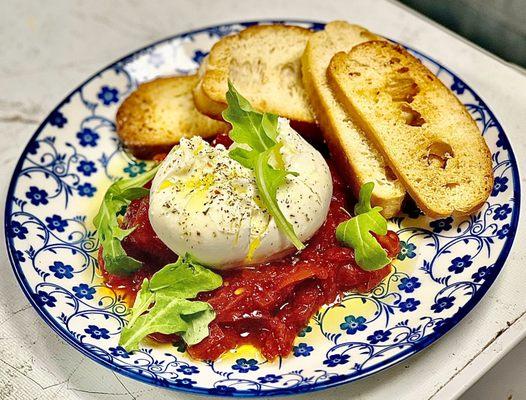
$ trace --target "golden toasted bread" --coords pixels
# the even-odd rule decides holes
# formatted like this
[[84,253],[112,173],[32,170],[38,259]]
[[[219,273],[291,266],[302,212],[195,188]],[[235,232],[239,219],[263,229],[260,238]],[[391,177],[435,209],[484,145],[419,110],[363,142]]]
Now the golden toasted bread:
[[149,158],[158,153],[169,151],[183,137],[189,137],[197,135],[204,137],[209,137],[229,130],[229,125],[223,122],[216,121],[198,112],[193,103],[192,90],[197,82],[196,75],[159,78],[141,85],[125,99],[118,110],[116,118],[117,132],[125,146],[138,158]]
[[447,88],[417,59],[401,47],[384,41],[372,41],[355,46],[348,53],[340,52],[333,57],[327,71],[329,83],[338,99],[352,115],[353,121],[359,125],[374,143],[417,204],[430,217],[442,217],[454,214],[470,214],[483,205],[490,193],[493,182],[491,154],[472,117],[451,91]]
[[301,27],[281,25],[260,25],[250,27],[237,34],[224,37],[215,44],[200,69],[200,80],[194,91],[194,102],[199,111],[215,119],[221,119],[221,113],[226,107],[226,99],[227,83],[229,78],[241,94],[247,98],[255,109],[262,112],[270,112],[293,120],[315,124],[302,83],[300,59],[306,43],[312,32]]
[[351,120],[348,114],[335,98],[327,83],[326,70],[333,55],[340,51],[348,51],[354,46],[365,41],[379,39],[376,35],[359,26],[340,21],[335,21],[326,25],[325,30],[315,33],[309,38],[302,60],[303,81],[312,108],[333,156],[352,187],[356,198],[363,183],[371,182],[375,183],[372,199],[372,203],[383,208],[382,212],[387,218],[396,215],[400,210],[405,191],[401,184],[386,165],[382,156],[367,137]]

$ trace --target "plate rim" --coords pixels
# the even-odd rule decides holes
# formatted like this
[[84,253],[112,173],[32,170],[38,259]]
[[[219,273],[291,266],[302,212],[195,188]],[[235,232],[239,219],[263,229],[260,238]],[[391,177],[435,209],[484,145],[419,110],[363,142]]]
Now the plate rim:
[[[497,273],[493,274],[471,299],[466,302],[456,314],[451,317],[439,334],[431,334],[424,340],[386,360],[378,365],[361,370],[362,374],[355,376],[350,374],[338,375],[336,379],[289,389],[280,388],[264,391],[260,393],[248,390],[241,390],[226,394],[212,388],[196,387],[186,387],[174,385],[161,385],[157,380],[131,372],[126,369],[100,358],[75,341],[72,336],[62,329],[51,315],[37,304],[23,270],[11,251],[13,238],[7,236],[8,223],[12,214],[12,200],[22,166],[30,146],[47,125],[52,114],[66,103],[87,84],[115,65],[163,43],[179,38],[206,32],[219,27],[247,24],[309,24],[322,27],[328,23],[317,20],[290,18],[278,19],[270,18],[268,19],[252,19],[218,23],[191,30],[183,30],[153,42],[134,50],[106,65],[91,75],[66,95],[49,113],[31,136],[19,157],[11,176],[6,196],[4,219],[4,231],[6,250],[13,272],[22,291],[39,316],[69,345],[96,363],[137,381],[161,388],[196,394],[235,397],[246,397],[292,395],[322,390],[357,381],[389,368],[427,348],[444,336],[472,311],[485,295],[503,269],[516,237],[516,228],[511,237],[507,238],[495,262]],[[503,133],[504,144],[507,149],[512,167],[514,212],[511,216],[510,226],[517,228],[519,221],[521,202],[521,191],[520,172],[512,145],[502,125],[486,102],[456,73],[425,53],[403,43],[396,42],[423,57],[463,83],[465,88],[487,111],[499,133]]]

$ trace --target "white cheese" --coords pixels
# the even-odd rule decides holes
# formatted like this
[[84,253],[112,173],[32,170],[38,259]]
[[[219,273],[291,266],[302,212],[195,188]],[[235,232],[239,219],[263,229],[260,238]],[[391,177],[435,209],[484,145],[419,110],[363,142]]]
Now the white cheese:
[[[203,264],[218,269],[225,269],[267,261],[293,250],[293,245],[278,228],[259,197],[253,172],[229,157],[227,149],[220,145],[214,148],[198,136],[190,139],[184,139],[171,151],[163,162],[152,184],[149,213],[150,221],[156,233],[163,242],[177,254],[189,253]],[[299,173],[296,177],[289,175],[285,184],[278,189],[277,198],[280,209],[287,219],[292,224],[297,235],[303,241],[309,240],[325,221],[332,194],[332,182],[329,169],[322,155],[291,128],[287,120],[280,118],[278,140],[283,144],[281,151],[286,169]]]

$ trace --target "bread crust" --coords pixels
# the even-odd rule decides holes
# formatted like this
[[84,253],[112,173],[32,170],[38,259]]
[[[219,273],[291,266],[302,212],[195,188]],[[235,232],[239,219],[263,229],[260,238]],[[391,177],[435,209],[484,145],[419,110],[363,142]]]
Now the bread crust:
[[437,218],[452,215],[468,215],[479,209],[489,197],[493,183],[491,154],[472,117],[455,95],[418,60],[401,47],[384,41],[373,41],[355,46],[348,53],[340,52],[333,57],[327,71],[329,83],[339,101],[343,104],[354,120],[374,143],[422,211],[430,217]]
[[222,112],[226,107],[226,103],[217,102],[211,99],[205,92],[202,87],[203,85],[203,78],[207,70],[209,56],[206,56],[202,61],[197,73],[198,81],[194,88],[192,92],[193,96],[194,103],[197,110],[203,114],[209,116],[209,117],[219,121],[223,121]]
[[199,80],[197,84],[192,91],[194,104],[197,110],[203,114],[218,121],[223,121],[222,112],[227,108],[225,103],[213,101],[206,93],[202,88],[202,80]]

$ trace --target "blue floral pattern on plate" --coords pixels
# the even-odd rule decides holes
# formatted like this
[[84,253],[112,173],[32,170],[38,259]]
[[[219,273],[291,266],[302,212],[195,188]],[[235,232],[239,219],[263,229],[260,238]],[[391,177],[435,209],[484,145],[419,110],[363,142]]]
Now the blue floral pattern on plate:
[[[67,342],[95,361],[125,375],[150,384],[199,393],[228,396],[281,395],[316,390],[356,380],[381,370],[423,349],[457,324],[484,295],[502,268],[514,237],[519,215],[520,193],[517,167],[509,141],[493,113],[469,86],[446,68],[419,52],[409,49],[457,94],[476,121],[492,152],[495,184],[489,201],[474,215],[462,219],[450,217],[433,221],[423,215],[414,207],[390,222],[390,227],[398,232],[402,241],[402,251],[394,264],[392,274],[369,294],[345,293],[340,304],[323,307],[299,334],[290,357],[270,362],[259,356],[233,353],[215,362],[191,360],[181,343],[152,347],[145,343],[138,352],[128,353],[118,345],[118,337],[128,315],[126,298],[104,286],[97,270],[97,242],[92,221],[96,208],[111,181],[122,176],[135,176],[149,167],[143,162],[132,160],[122,150],[115,134],[114,118],[119,103],[140,83],[162,75],[193,73],[216,39],[259,22],[247,22],[212,27],[175,36],[137,51],[94,75],[56,107],[36,132],[21,157],[13,176],[6,203],[5,233],[12,266],[22,288],[40,314]],[[322,30],[322,23],[296,22],[300,26]]]

